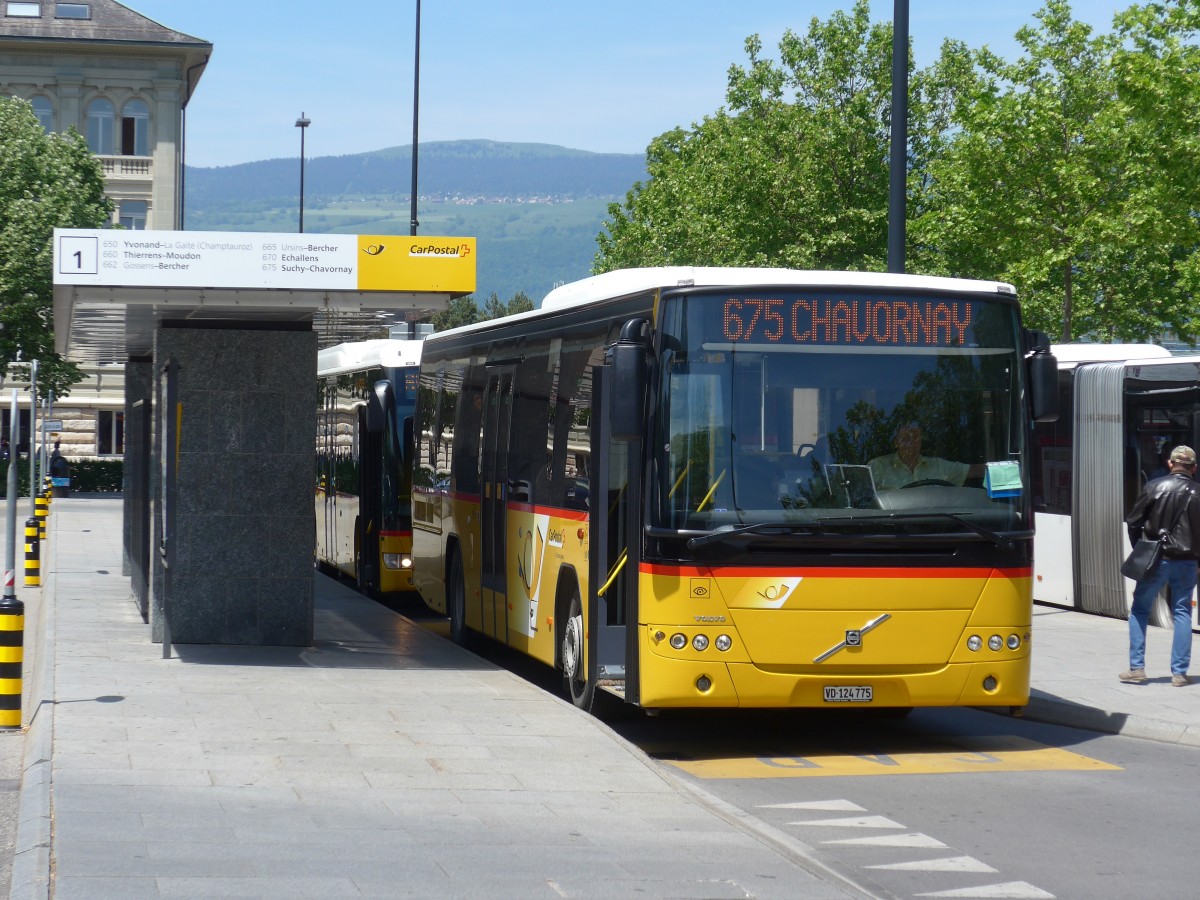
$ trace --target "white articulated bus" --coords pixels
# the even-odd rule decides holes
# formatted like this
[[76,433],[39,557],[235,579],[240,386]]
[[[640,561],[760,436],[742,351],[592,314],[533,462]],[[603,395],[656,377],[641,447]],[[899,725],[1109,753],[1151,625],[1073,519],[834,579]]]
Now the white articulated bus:
[[[1124,518],[1147,481],[1167,473],[1165,459],[1174,445],[1200,445],[1200,356],[1173,356],[1162,346],[1142,344],[1065,344],[1052,347],[1059,366],[1060,416],[1057,422],[1035,424],[1033,461],[1036,527],[1034,598],[1038,601],[1121,618],[1128,617],[1134,583],[1120,575],[1119,567],[1130,548]],[[1164,626],[1171,625],[1166,595],[1159,597],[1152,610],[1151,623]]]

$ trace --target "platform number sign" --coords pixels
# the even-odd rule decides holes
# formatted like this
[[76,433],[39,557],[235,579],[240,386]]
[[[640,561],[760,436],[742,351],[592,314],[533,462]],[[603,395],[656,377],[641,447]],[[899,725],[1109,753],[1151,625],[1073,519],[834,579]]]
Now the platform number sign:
[[58,272],[63,275],[98,274],[99,268],[99,241],[97,237],[83,236],[62,236],[60,240],[58,259]]

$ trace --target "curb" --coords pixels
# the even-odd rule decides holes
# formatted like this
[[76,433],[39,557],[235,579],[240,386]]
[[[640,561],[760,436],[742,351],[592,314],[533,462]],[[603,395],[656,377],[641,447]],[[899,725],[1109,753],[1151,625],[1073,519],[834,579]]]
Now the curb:
[[1022,716],[1033,721],[1106,733],[1195,747],[1200,747],[1200,727],[1181,723],[1108,711],[1062,700],[1034,689]]
[[52,601],[54,594],[54,576],[52,567],[47,570],[46,585],[42,588],[34,634],[35,639],[25,643],[36,647],[34,677],[30,680],[27,700],[32,710],[26,734],[9,900],[47,900],[50,895],[51,849],[52,831],[51,794],[53,734],[54,656],[55,644]]

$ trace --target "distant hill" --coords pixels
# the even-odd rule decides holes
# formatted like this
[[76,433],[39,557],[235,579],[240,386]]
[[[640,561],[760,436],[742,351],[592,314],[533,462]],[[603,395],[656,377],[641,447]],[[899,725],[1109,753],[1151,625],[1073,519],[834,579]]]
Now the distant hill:
[[[644,157],[634,154],[599,154],[548,145],[470,140],[420,145],[418,221],[420,234],[476,236],[479,240],[477,300],[482,303],[492,291],[505,300],[521,290],[536,303],[557,283],[588,275],[609,202],[622,199],[635,182],[646,178]],[[305,162],[305,230],[311,232],[383,234],[409,234],[411,172],[411,146],[403,146],[368,153],[309,159]],[[295,231],[298,217],[299,158],[269,160],[225,167],[185,169],[187,230]]]

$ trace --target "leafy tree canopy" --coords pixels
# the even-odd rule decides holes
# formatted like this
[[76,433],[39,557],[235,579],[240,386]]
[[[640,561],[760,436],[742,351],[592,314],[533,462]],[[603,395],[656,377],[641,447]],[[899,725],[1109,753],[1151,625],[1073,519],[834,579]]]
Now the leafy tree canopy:
[[0,97],[0,337],[0,366],[5,366],[17,359],[39,361],[38,386],[40,396],[51,390],[63,397],[83,375],[77,367],[54,352],[52,278],[52,237],[54,228],[98,228],[109,222],[113,204],[105,197],[102,168],[76,130],[63,134],[46,134],[26,101]]
[[491,293],[481,310],[471,296],[455,298],[451,301],[446,310],[434,316],[433,323],[437,332],[532,310],[536,307],[524,292],[519,291],[507,302],[501,301],[495,292]]
[[[907,257],[912,271],[1011,281],[1022,298],[1027,323],[1068,340],[1084,335],[1103,340],[1145,340],[1170,329],[1187,340],[1200,334],[1200,45],[1200,2],[1133,5],[1115,18],[1113,33],[1099,34],[1073,18],[1067,0],[1049,0],[1016,36],[1023,52],[1015,62],[948,40],[932,67],[910,70]],[[803,36],[789,31],[780,42],[778,62],[764,58],[758,37],[746,40],[747,64],[731,66],[725,106],[689,129],[676,128],[653,140],[647,151],[648,181],[636,183],[622,204],[611,204],[593,271],[644,265],[776,265],[819,269],[882,270],[886,263],[891,44],[891,24],[871,24],[866,0],[857,0],[851,9],[811,23]]]
[[1015,282],[1029,323],[1069,341],[1084,335],[1103,340],[1146,340],[1168,329],[1194,341],[1200,324],[1195,298],[1200,270],[1200,179],[1200,108],[1200,50],[1195,45],[1198,4],[1152,4],[1118,15],[1114,34],[1098,34],[1073,18],[1066,0],[1048,0],[1030,25],[1016,33],[1024,54],[1011,64],[982,49],[972,56],[978,76],[954,110],[955,138],[929,168],[932,198],[913,228],[918,240],[937,252],[926,257],[932,270]]

